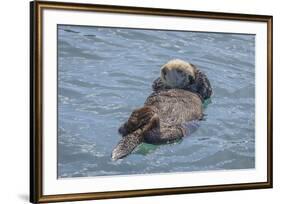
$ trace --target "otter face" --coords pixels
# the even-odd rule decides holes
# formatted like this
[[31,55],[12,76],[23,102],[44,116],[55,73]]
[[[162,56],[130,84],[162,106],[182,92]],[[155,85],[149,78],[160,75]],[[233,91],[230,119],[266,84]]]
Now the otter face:
[[166,85],[172,88],[182,88],[192,83],[195,79],[195,67],[191,64],[188,62],[183,61],[183,60],[176,59],[170,61],[161,67],[161,79],[165,85]]

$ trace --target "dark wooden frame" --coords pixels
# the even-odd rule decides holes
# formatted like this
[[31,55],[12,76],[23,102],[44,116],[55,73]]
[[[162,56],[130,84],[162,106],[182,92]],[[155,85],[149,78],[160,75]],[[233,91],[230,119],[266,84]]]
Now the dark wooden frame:
[[[100,5],[71,3],[45,2],[36,1],[30,3],[30,94],[30,202],[37,203],[84,200],[128,197],[162,195],[192,193],[197,193],[219,191],[241,190],[248,189],[273,188],[273,142],[272,129],[273,119],[272,115],[273,107],[273,80],[272,76],[273,50],[273,17],[264,15],[233,14],[229,13],[206,12],[164,9],[133,7],[110,6]],[[158,189],[137,190],[106,192],[70,194],[48,195],[43,195],[42,160],[42,120],[43,116],[42,107],[43,102],[42,93],[42,82],[43,78],[42,73],[42,36],[42,9],[71,10],[103,12],[150,15],[183,17],[221,19],[245,21],[267,22],[267,182],[248,183],[191,187],[164,188]]]

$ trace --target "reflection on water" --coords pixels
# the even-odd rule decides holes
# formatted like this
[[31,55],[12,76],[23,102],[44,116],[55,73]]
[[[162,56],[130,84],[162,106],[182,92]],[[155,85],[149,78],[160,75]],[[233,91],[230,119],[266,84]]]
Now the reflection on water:
[[[69,26],[58,26],[58,157],[58,177],[67,177],[132,174],[175,172],[205,170],[236,169],[255,168],[255,137],[254,133],[255,77],[255,35],[250,35],[167,31],[126,29]],[[199,67],[208,75],[214,90],[212,101],[205,110],[207,117],[198,130],[189,137],[177,143],[158,146],[146,144],[141,145],[135,152],[126,158],[115,162],[111,161],[111,152],[121,137],[117,132],[119,125],[127,119],[133,109],[142,106],[146,98],[151,92],[152,81],[158,76],[161,65],[173,58],[178,58],[190,61]]]

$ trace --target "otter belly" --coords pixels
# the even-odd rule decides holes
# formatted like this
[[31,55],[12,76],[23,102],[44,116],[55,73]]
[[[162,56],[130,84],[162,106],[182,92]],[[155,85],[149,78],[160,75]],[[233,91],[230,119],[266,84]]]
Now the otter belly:
[[147,106],[152,106],[156,109],[157,116],[159,119],[159,124],[156,128],[149,130],[144,136],[144,141],[148,143],[157,144],[165,143],[174,141],[180,139],[185,136],[189,135],[197,129],[199,125],[198,121],[202,119],[203,115],[203,111],[201,99],[195,94],[191,92],[183,90],[175,89],[170,89],[153,94],[148,98],[145,104]]
[[198,120],[202,119],[203,115],[203,111],[202,102],[199,96],[189,91],[178,89],[168,89],[170,90],[165,90],[155,93],[151,94],[147,99],[145,103],[146,106],[151,106],[155,107],[161,123],[165,123],[171,125],[179,125],[186,122],[194,120]]

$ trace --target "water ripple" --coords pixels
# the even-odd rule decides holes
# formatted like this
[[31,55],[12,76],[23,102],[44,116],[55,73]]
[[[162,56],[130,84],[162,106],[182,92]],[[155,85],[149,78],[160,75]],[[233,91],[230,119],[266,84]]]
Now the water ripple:
[[[80,26],[59,26],[58,30],[58,120],[58,167],[59,177],[77,177],[128,174],[161,173],[206,170],[232,169],[255,168],[255,136],[254,132],[255,122],[255,35],[191,32],[184,32],[86,27]],[[117,130],[135,108],[142,106],[146,98],[151,92],[152,81],[159,76],[159,67],[172,58],[178,58],[191,61],[207,74],[213,86],[214,92],[211,102],[205,110],[206,115],[205,120],[201,122],[198,130],[187,138],[176,143],[159,146],[155,145],[143,144],[127,158],[113,163],[110,157],[113,148],[121,138]]]

